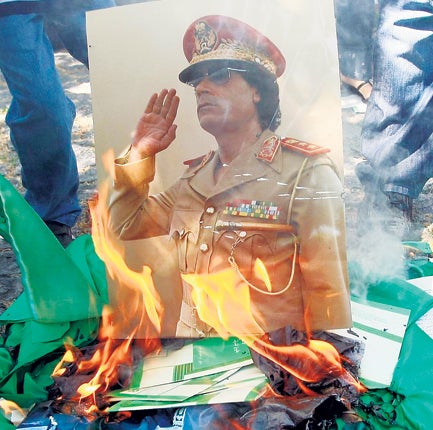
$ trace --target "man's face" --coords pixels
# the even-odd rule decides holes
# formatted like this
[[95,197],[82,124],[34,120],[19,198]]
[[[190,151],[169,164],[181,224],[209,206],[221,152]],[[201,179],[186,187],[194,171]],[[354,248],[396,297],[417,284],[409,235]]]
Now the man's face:
[[251,121],[258,121],[256,105],[260,99],[258,92],[254,87],[247,83],[243,76],[247,72],[234,69],[226,69],[220,69],[190,84],[195,87],[197,106],[197,113],[200,124],[203,129],[215,136],[225,132],[235,131],[241,129]]

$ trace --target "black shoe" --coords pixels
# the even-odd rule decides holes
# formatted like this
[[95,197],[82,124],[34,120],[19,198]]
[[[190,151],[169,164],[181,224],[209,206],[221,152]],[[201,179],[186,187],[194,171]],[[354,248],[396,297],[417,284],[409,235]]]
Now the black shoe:
[[380,226],[380,229],[402,239],[407,240],[413,229],[413,199],[406,195],[393,192],[384,192],[376,190],[374,193],[370,192],[365,187],[364,198],[358,208],[358,234],[364,234],[375,228]]
[[388,203],[390,207],[401,211],[403,215],[409,222],[413,222],[413,199],[406,195],[395,192],[386,192]]
[[46,224],[50,229],[64,248],[66,248],[74,239],[71,228],[67,225],[58,222],[52,221],[45,221]]

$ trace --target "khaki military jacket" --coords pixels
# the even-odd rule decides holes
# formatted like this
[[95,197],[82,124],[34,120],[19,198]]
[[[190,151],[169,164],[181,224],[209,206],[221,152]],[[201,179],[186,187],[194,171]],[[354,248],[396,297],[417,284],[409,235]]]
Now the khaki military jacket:
[[[346,266],[344,208],[342,197],[342,185],[331,160],[318,147],[291,139],[281,139],[268,130],[260,136],[253,147],[238,156],[230,165],[221,167],[218,151],[190,163],[176,183],[164,192],[148,197],[149,185],[155,174],[155,159],[151,157],[132,163],[127,163],[127,155],[116,159],[115,183],[110,202],[111,227],[121,239],[129,240],[165,234],[177,244],[180,270],[182,274],[206,274],[217,273],[231,267],[239,271],[239,282],[248,285],[251,302],[251,311],[257,324],[266,332],[288,325],[301,330],[324,330],[352,326]],[[186,284],[184,294],[183,325],[199,327],[190,290]],[[268,284],[254,269],[257,258],[263,263],[269,278]],[[225,171],[217,184],[214,178],[217,167]],[[200,335],[207,330],[204,326],[196,330]],[[233,286],[234,296],[237,287]]]

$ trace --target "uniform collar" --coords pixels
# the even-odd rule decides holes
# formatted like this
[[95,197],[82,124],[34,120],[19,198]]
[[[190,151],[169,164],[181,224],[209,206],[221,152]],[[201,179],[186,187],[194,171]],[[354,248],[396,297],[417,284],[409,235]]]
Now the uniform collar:
[[188,169],[182,177],[184,179],[190,178],[190,186],[199,193],[207,197],[218,194],[232,188],[248,182],[255,181],[262,177],[266,177],[268,173],[268,169],[278,172],[282,172],[282,156],[279,137],[269,130],[265,130],[257,139],[255,143],[237,156],[226,168],[228,173],[216,185],[213,180],[214,172],[220,162],[218,150],[205,160],[207,162],[202,162],[199,168],[192,169]]

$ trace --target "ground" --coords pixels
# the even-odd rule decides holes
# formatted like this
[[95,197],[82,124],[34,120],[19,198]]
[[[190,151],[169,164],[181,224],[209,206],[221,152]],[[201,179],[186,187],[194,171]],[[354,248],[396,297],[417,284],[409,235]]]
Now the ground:
[[[388,265],[391,272],[395,270],[388,247],[384,246],[382,231],[371,231],[361,238],[357,235],[358,209],[363,197],[363,190],[354,172],[354,167],[362,158],[360,154],[360,134],[365,106],[359,97],[342,91],[342,108],[344,147],[344,157],[346,220],[348,250],[354,257],[368,260],[382,270]],[[76,105],[77,113],[73,131],[73,147],[77,156],[80,179],[79,197],[83,208],[83,213],[74,229],[75,235],[91,232],[87,202],[97,190],[95,158],[89,76],[87,69],[64,52],[57,52],[56,61],[66,92]],[[0,77],[0,174],[4,175],[18,190],[23,191],[20,180],[20,168],[18,159],[10,144],[8,130],[5,124],[5,117],[10,100],[10,96],[4,81]],[[0,238],[0,314],[4,311],[21,291],[20,273],[10,246]],[[433,210],[432,188],[433,182],[429,181],[424,188],[423,192],[414,205],[414,220],[411,239],[419,241],[422,228],[431,222]],[[381,249],[381,256],[376,252]]]

